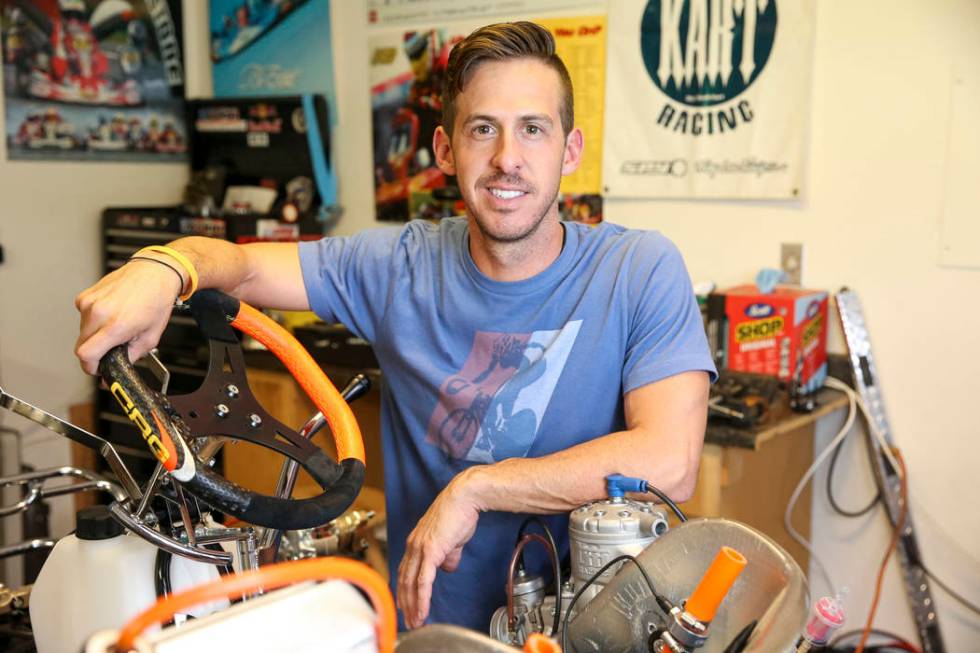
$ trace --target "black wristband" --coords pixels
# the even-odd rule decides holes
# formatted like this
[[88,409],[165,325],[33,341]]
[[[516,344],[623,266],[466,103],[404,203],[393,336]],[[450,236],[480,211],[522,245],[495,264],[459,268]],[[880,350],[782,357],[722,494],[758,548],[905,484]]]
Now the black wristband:
[[176,267],[164,261],[149,257],[137,256],[133,255],[127,261],[149,261],[157,263],[164,266],[173,271],[179,280],[179,286],[178,297],[182,294],[185,283],[183,277]]

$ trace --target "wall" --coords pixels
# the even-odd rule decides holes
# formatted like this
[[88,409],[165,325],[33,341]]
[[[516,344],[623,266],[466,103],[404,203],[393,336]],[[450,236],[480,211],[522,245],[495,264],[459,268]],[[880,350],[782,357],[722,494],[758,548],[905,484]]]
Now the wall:
[[[972,0],[902,3],[867,0],[863,2],[818,2],[812,95],[809,110],[808,179],[800,202],[626,202],[610,204],[608,218],[629,226],[659,228],[679,243],[694,279],[711,279],[723,286],[750,280],[758,267],[778,265],[779,242],[805,242],[804,284],[834,290],[846,285],[858,291],[864,304],[895,442],[902,448],[909,467],[913,518],[927,564],[939,576],[976,602],[980,599],[980,558],[975,544],[980,536],[980,513],[975,508],[980,495],[973,476],[980,453],[980,431],[970,409],[977,385],[974,366],[980,359],[980,342],[975,336],[980,310],[969,298],[980,296],[980,270],[943,268],[938,265],[948,140],[966,136],[947,133],[953,72],[980,80],[980,5]],[[864,622],[876,572],[890,535],[882,514],[845,521],[832,515],[821,490],[813,499],[813,529],[818,550],[838,582],[850,585],[851,627]],[[975,650],[980,624],[938,588],[932,588],[949,650]],[[849,446],[835,486],[846,505],[855,508],[873,493],[861,447]],[[914,632],[894,562],[876,624],[912,636]],[[837,430],[834,424],[824,423],[816,445],[823,446]]]
[[[825,0],[817,4],[813,86],[809,114],[808,174],[802,200],[795,202],[609,202],[607,219],[633,227],[661,229],[680,245],[694,280],[712,279],[723,286],[750,280],[759,267],[777,265],[780,242],[806,243],[805,284],[834,290],[845,283],[861,293],[896,442],[902,447],[910,470],[913,515],[925,557],[933,571],[974,601],[980,601],[980,562],[975,544],[980,538],[980,492],[972,478],[980,453],[980,431],[969,408],[974,400],[974,367],[980,359],[980,309],[971,301],[980,295],[980,270],[939,267],[938,250],[948,141],[963,135],[947,133],[953,70],[980,79],[980,3],[970,0],[911,2]],[[176,166],[55,165],[0,162],[0,241],[7,247],[9,260],[0,270],[0,380],[10,390],[64,415],[70,403],[87,398],[90,386],[70,355],[78,324],[70,300],[98,274],[97,252],[96,222],[99,209],[109,203],[175,201],[186,173]],[[331,5],[339,105],[336,150],[345,215],[337,233],[351,233],[374,225],[365,17],[362,3],[336,0]],[[836,579],[851,586],[849,627],[863,624],[877,567],[889,536],[881,513],[854,521],[831,516],[821,491],[813,499],[815,540]],[[189,94],[204,96],[211,91],[205,48],[206,3],[185,3]],[[980,637],[978,622],[937,588],[933,589],[949,651],[971,651]],[[847,506],[858,506],[872,491],[861,449],[852,443],[842,457],[836,486]],[[915,638],[893,563],[876,625]],[[837,426],[829,419],[818,429],[817,446],[829,440]]]
[[[165,205],[179,202],[189,169],[185,164],[17,162],[6,160],[6,138],[0,148],[0,240],[7,258],[0,268],[0,382],[5,390],[52,413],[67,418],[69,405],[90,401],[94,381],[81,371],[72,351],[78,334],[78,315],[73,303],[75,295],[98,279],[101,267],[99,226],[101,210],[108,205]],[[68,440],[4,410],[0,412],[0,424],[22,431],[23,461],[41,469],[70,463]],[[51,531],[58,537],[75,526],[71,497],[52,499]],[[0,473],[13,473],[17,462],[12,438],[0,439]],[[7,541],[20,540],[19,519],[3,519]],[[14,558],[1,578],[12,585],[19,581]],[[0,131],[6,134],[4,112],[0,110]]]

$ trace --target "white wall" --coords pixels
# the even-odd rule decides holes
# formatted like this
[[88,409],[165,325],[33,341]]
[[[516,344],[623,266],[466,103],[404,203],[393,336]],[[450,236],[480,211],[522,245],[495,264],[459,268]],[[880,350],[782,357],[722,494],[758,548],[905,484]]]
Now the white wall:
[[[7,160],[5,137],[0,145],[0,240],[7,258],[0,268],[0,382],[6,391],[67,419],[69,405],[91,401],[93,387],[91,378],[82,373],[72,352],[78,333],[78,316],[72,301],[77,293],[98,279],[101,268],[99,221],[102,208],[111,205],[171,205],[179,202],[189,169],[185,164],[16,162]],[[23,431],[24,461],[39,468],[70,463],[68,440],[4,410],[0,412],[0,424]],[[52,533],[58,537],[74,527],[71,496],[52,499]],[[11,438],[0,439],[0,473],[12,473],[16,465]],[[9,541],[20,540],[19,518],[3,519]],[[12,584],[18,582],[17,559],[12,559],[3,578]],[[0,132],[6,134],[5,113],[0,109]]]
[[[629,226],[660,229],[680,245],[695,280],[711,279],[723,286],[750,280],[759,267],[777,265],[780,242],[804,242],[806,249],[805,284],[833,290],[845,284],[857,289],[864,303],[895,438],[903,450],[910,469],[913,516],[926,560],[935,572],[975,601],[980,601],[980,493],[972,477],[980,457],[980,428],[972,411],[980,351],[979,270],[938,267],[939,230],[944,198],[944,168],[948,135],[950,83],[954,68],[974,79],[980,78],[980,4],[974,0],[918,2],[820,0],[817,9],[813,94],[809,108],[808,179],[799,202],[608,202],[607,219]],[[64,415],[69,404],[87,398],[90,387],[71,356],[77,325],[71,298],[98,273],[97,215],[104,204],[174,202],[187,175],[180,166],[20,163],[0,162],[0,241],[8,248],[8,262],[0,268],[0,379],[6,388]],[[337,233],[351,233],[374,224],[365,15],[362,3],[338,0],[331,3],[339,108],[335,138],[341,201],[347,211]],[[813,504],[815,541],[836,579],[851,586],[850,627],[864,622],[876,570],[889,536],[882,515],[846,521],[830,515],[820,492]],[[189,2],[185,8],[189,95],[206,96],[211,92],[205,45],[206,2]],[[980,632],[977,620],[934,587],[948,651],[975,651]],[[855,506],[871,492],[862,450],[851,446],[842,458],[837,487],[847,505]],[[915,639],[905,600],[892,568],[876,624]],[[827,441],[836,426],[830,420],[821,425],[817,446]]]
[[[778,266],[779,242],[803,242],[806,250],[805,285],[835,290],[846,284],[859,292],[870,327],[875,357],[896,442],[902,448],[909,467],[913,517],[926,560],[934,572],[976,602],[980,600],[980,509],[980,493],[974,476],[980,456],[980,429],[974,413],[980,341],[974,334],[980,325],[980,270],[941,268],[938,264],[947,139],[964,137],[947,131],[953,70],[980,80],[980,3],[970,0],[915,2],[821,0],[817,5],[814,81],[809,113],[808,179],[800,202],[610,202],[607,219],[627,225],[661,229],[680,245],[694,279],[712,279],[723,286],[748,281],[760,266]],[[882,514],[851,521],[832,516],[821,491],[815,493],[813,530],[818,548],[838,582],[851,586],[850,626],[864,625],[876,572],[890,535]],[[978,650],[980,623],[939,589],[932,588],[949,651]],[[855,507],[873,493],[861,447],[848,448],[836,485],[847,506]],[[913,637],[915,633],[893,563],[876,624]],[[818,447],[827,442],[837,427],[825,422],[818,437]]]

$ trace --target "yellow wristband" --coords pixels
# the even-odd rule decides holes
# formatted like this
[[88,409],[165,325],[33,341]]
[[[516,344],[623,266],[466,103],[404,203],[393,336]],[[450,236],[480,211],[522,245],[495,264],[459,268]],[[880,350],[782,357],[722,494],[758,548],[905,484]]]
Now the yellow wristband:
[[148,251],[166,255],[174,259],[184,268],[188,275],[190,283],[189,289],[177,298],[181,301],[185,301],[191,297],[198,287],[198,277],[196,269],[188,258],[173,248],[165,246],[152,245],[142,248],[137,254]]

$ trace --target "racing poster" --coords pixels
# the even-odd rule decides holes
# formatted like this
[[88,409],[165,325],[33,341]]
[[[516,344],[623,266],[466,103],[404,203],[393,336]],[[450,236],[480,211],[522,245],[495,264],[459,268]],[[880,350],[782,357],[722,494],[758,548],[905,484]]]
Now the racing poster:
[[[442,0],[403,3],[369,3],[369,25],[376,25],[369,35],[370,77],[372,106],[376,218],[383,221],[405,221],[418,218],[435,219],[462,214],[466,210],[454,178],[444,176],[436,165],[431,143],[435,129],[441,123],[443,79],[451,48],[476,28],[496,21],[532,20],[549,29],[555,37],[557,51],[568,68],[573,82],[577,126],[584,131],[586,148],[579,171],[563,179],[559,207],[563,218],[594,224],[602,220],[601,169],[606,33],[606,19],[601,13],[590,15],[534,17],[534,9],[602,9],[594,3],[577,0],[554,0],[517,7],[527,13],[493,15],[493,3],[456,3],[450,14],[464,19],[432,28],[432,22],[417,22],[446,9]],[[508,2],[511,12],[520,2]]]
[[210,49],[215,97],[245,97],[318,93],[326,96],[331,125],[336,124],[336,111],[329,0],[210,0]]
[[186,131],[184,120],[180,0],[0,0],[0,30],[2,34],[5,123],[8,158],[14,160],[56,160],[181,161],[186,159]]
[[609,39],[603,183],[605,196],[620,198],[700,198],[793,199],[801,194],[814,27],[814,0],[610,0],[609,29],[617,37]]

